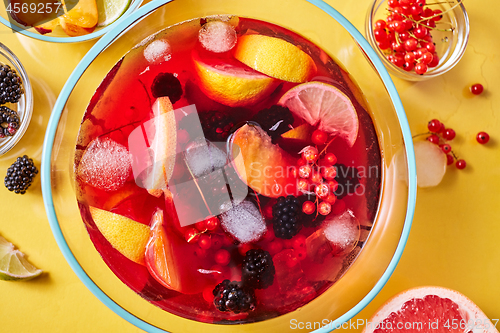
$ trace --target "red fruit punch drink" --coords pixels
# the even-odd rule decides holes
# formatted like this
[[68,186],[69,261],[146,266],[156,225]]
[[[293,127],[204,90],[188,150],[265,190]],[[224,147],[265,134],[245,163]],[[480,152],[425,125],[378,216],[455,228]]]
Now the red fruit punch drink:
[[148,301],[171,313],[194,320],[211,323],[240,323],[260,321],[296,310],[320,295],[341,277],[358,255],[371,230],[379,202],[381,177],[381,155],[374,126],[361,93],[343,68],[318,47],[295,33],[273,24],[241,17],[216,16],[188,21],[165,29],[147,38],[127,53],[106,76],[90,102],[83,119],[76,148],[75,169],[79,207],[93,244],[111,270],[128,286]]

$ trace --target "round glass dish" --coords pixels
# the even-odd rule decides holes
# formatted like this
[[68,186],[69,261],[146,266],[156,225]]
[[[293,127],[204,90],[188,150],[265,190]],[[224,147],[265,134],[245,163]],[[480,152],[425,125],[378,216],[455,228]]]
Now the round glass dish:
[[[445,73],[452,69],[460,60],[465,52],[469,36],[469,22],[468,15],[461,0],[438,2],[428,6],[430,8],[434,10],[439,9],[444,13],[442,19],[436,22],[436,29],[431,31],[436,51],[439,57],[439,63],[434,67],[429,67],[428,71],[422,75],[416,74],[414,70],[407,71],[402,68],[395,65],[387,59],[388,52],[386,53],[379,48],[374,35],[374,23],[380,19],[387,20],[388,6],[386,0],[375,0],[368,11],[365,23],[365,34],[368,40],[380,57],[390,73],[399,78],[411,81],[419,81],[429,79]],[[443,30],[448,30],[453,27],[452,31],[440,31]]]
[[[236,332],[287,331],[293,322],[324,322],[318,332],[331,331],[358,313],[372,300],[385,284],[396,267],[408,238],[416,201],[416,169],[411,135],[404,110],[394,85],[385,67],[373,49],[354,26],[330,6],[321,1],[289,0],[258,0],[251,2],[240,0],[224,0],[213,2],[198,0],[170,1],[164,0],[149,3],[139,9],[98,41],[82,60],[70,77],[59,95],[49,122],[44,143],[41,172],[44,203],[55,239],[69,264],[85,285],[106,305],[129,322],[148,332]],[[88,235],[76,199],[74,169],[75,147],[83,115],[90,100],[104,77],[128,51],[149,36],[168,26],[192,19],[217,14],[227,14],[258,19],[276,24],[298,33],[310,40],[336,59],[347,70],[363,92],[367,107],[374,123],[382,153],[381,172],[382,178],[381,195],[373,229],[358,257],[341,278],[321,295],[300,309],[281,316],[259,322],[239,325],[226,325],[208,324],[182,318],[153,305],[126,286],[108,267],[98,253]]]
[[18,23],[10,17],[6,7],[10,1],[2,1],[0,5],[0,22],[14,31],[35,39],[49,42],[62,43],[69,43],[86,41],[98,38],[112,29],[121,22],[141,5],[142,0],[132,0],[127,10],[114,22],[106,26],[98,27],[91,33],[79,36],[71,37],[64,33],[60,26],[56,27],[53,32],[46,34],[41,34],[33,28],[28,28]]
[[19,77],[21,78],[24,92],[21,96],[20,100],[15,104],[7,103],[5,106],[17,112],[20,119],[20,125],[16,133],[12,136],[7,136],[3,138],[0,138],[0,155],[3,155],[15,146],[23,136],[29,125],[32,116],[33,108],[33,97],[32,88],[27,74],[23,66],[19,60],[4,44],[0,43],[0,63],[8,65],[15,70]]

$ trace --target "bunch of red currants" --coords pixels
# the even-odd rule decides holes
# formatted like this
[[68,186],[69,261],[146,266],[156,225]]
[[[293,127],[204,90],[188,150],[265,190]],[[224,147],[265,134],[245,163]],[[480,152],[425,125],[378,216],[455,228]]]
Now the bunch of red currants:
[[436,67],[439,63],[439,57],[436,52],[436,48],[432,38],[431,31],[436,28],[436,23],[442,19],[443,12],[439,9],[432,9],[426,6],[426,0],[388,0],[388,14],[386,20],[377,20],[374,24],[373,33],[379,47],[385,53],[388,60],[393,64],[409,72],[413,71],[418,74],[422,75],[427,72],[429,68]]

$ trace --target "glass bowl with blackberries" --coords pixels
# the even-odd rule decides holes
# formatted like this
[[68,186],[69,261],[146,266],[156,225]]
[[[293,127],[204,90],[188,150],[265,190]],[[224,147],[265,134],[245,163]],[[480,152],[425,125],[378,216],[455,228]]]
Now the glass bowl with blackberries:
[[33,96],[30,82],[26,72],[20,61],[12,52],[8,47],[0,42],[0,155],[4,154],[14,147],[22,137],[29,125],[31,119],[33,108]]
[[442,75],[452,69],[460,60],[465,52],[469,36],[469,19],[462,0],[441,1],[421,0],[375,0],[369,8],[365,24],[365,35],[384,63],[390,73],[397,77],[411,81],[421,81]]
[[147,332],[284,332],[314,322],[322,323],[324,331],[331,331],[349,320],[369,303],[387,281],[401,255],[408,236],[415,202],[416,176],[411,134],[400,99],[383,63],[363,36],[333,8],[316,0],[185,0],[148,2],[114,30],[102,37],[82,60],[60,92],[47,127],[41,169],[42,193],[51,228],[65,257],[85,285],[114,312]]

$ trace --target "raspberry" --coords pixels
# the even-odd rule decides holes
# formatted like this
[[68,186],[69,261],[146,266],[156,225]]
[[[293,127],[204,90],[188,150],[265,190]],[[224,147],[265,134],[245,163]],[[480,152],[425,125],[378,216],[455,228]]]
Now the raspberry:
[[261,249],[252,249],[247,251],[242,263],[242,280],[245,285],[257,289],[264,289],[270,286],[274,282],[275,268],[270,253]]
[[21,80],[15,71],[11,69],[10,65],[0,65],[0,104],[11,103],[17,103],[23,93],[22,85]]
[[284,239],[290,239],[297,234],[300,230],[302,226],[302,222],[299,218],[300,214],[300,207],[301,207],[299,199],[291,195],[284,197],[279,197],[276,204],[273,207],[273,226],[274,232],[276,237]]
[[21,157],[18,157],[16,161],[8,168],[6,177],[4,179],[4,183],[6,187],[9,191],[13,191],[18,194],[25,194],[26,191],[30,186],[35,176],[38,172],[38,170],[34,164],[32,159],[25,155]]
[[226,279],[216,286],[213,291],[215,307],[220,311],[225,312],[234,312],[232,313],[248,312],[255,309],[255,296],[253,290],[240,286],[242,283],[235,281],[231,282]]

